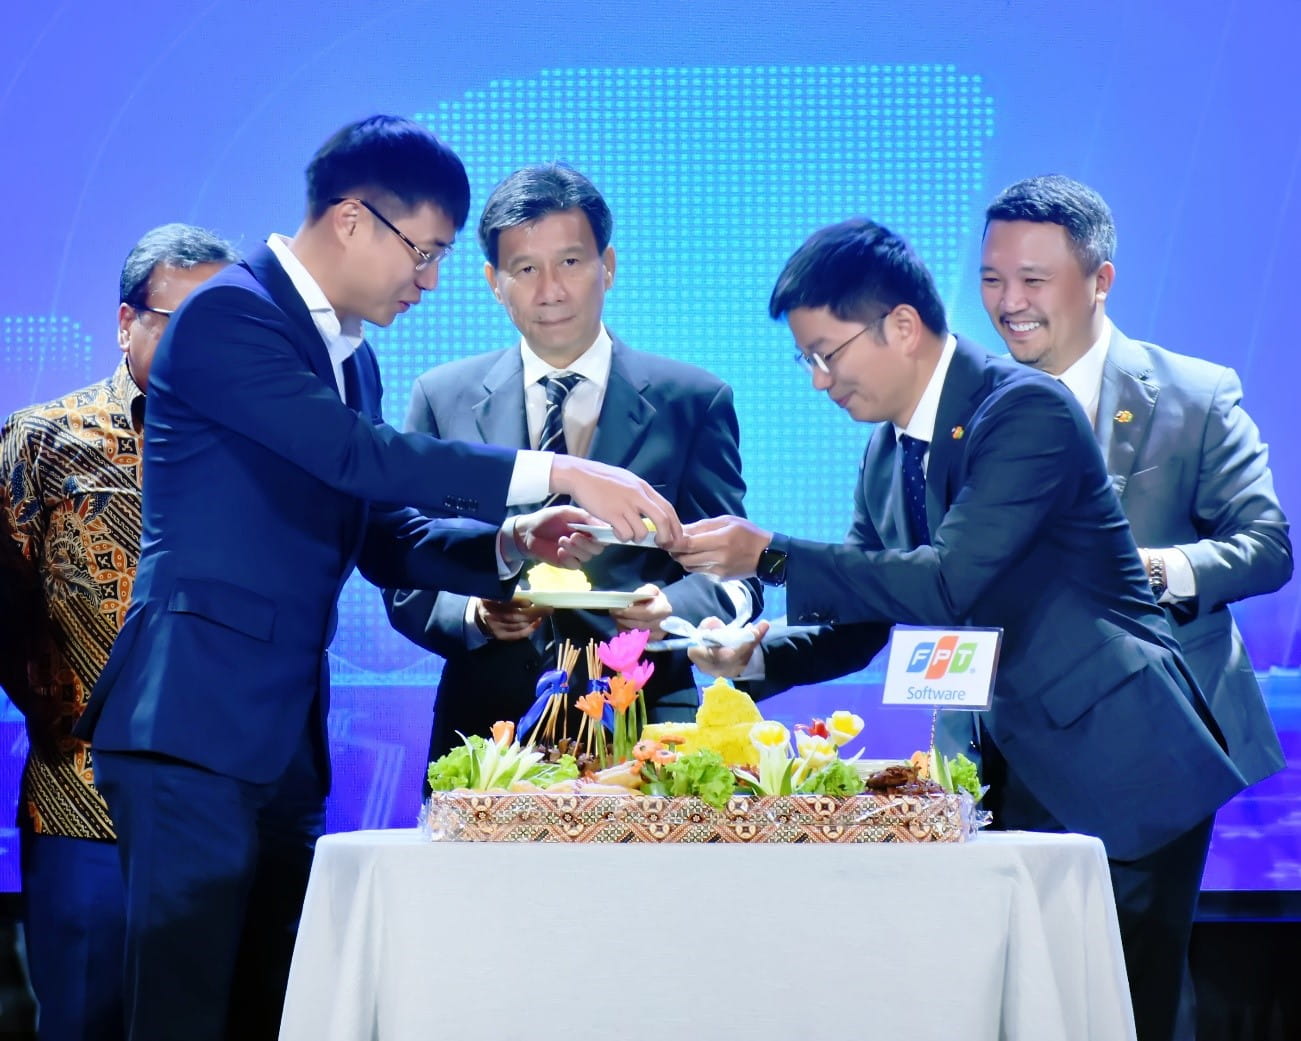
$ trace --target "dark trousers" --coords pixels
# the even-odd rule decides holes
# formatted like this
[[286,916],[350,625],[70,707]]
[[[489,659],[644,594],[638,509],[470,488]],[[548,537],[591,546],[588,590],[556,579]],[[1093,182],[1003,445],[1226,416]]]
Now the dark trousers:
[[189,1041],[273,1041],[277,1036],[293,946],[316,839],[324,828],[324,754],[308,728],[284,774],[276,782],[255,785],[152,754],[97,752],[96,780],[117,825],[126,893],[126,1006],[129,1041],[160,1041],[182,1037]]
[[[1171,1041],[1174,1035],[1193,920],[1214,819],[1210,817],[1171,842],[1142,857],[1130,861],[1108,860],[1135,1019],[1138,1041]],[[988,736],[982,733],[983,780],[990,785],[987,806],[994,816],[994,827],[1002,830],[1065,831],[1007,765]]]
[[24,923],[30,978],[39,1006],[39,1038],[43,1041],[120,1041],[124,1036],[123,990],[124,896],[118,853],[115,843],[37,834],[21,830],[21,863],[24,898]]

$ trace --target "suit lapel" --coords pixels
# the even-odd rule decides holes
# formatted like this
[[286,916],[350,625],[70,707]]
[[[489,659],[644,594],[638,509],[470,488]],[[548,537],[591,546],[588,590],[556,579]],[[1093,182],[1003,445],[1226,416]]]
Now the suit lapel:
[[889,422],[881,424],[869,445],[864,461],[861,479],[863,483],[863,501],[884,547],[895,549],[914,549],[907,518],[897,440],[893,426]]
[[276,305],[288,316],[298,335],[298,344],[302,348],[311,369],[332,388],[337,388],[333,368],[323,339],[301,297],[279,261],[267,245],[261,245],[247,256],[242,264],[266,290]]
[[928,525],[933,539],[956,493],[950,486],[956,479],[965,447],[966,425],[979,402],[985,383],[985,360],[988,354],[971,342],[958,337],[957,346],[949,367],[941,394],[931,445],[927,473],[927,511]]
[[1160,387],[1152,381],[1153,371],[1140,349],[1118,331],[1114,329],[1103,373],[1096,424],[1097,439],[1117,494],[1123,498],[1124,491],[1150,427]]
[[641,393],[651,380],[624,343],[613,337],[610,375],[593,439],[588,453],[589,458],[613,465],[624,466],[633,458],[647,432],[657,410]]
[[473,406],[473,413],[480,436],[485,443],[524,449],[530,448],[524,396],[522,359],[517,348],[504,350],[484,376],[482,387],[485,395]]

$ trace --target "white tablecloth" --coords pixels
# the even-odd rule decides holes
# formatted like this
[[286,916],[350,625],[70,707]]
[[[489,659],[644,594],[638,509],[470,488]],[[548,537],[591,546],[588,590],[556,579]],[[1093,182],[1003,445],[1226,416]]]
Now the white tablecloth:
[[987,834],[965,845],[590,845],[429,842],[412,830],[327,835],[317,849],[291,971],[281,1041],[424,1041],[428,1039],[656,1041],[876,1038],[906,1041],[1126,1041],[1134,1031],[1104,850],[1096,839],[1073,835]]

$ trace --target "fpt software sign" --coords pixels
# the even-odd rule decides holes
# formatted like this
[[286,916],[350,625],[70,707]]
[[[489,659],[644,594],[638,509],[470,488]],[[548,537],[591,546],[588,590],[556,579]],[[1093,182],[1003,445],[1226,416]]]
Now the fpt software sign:
[[928,706],[956,709],[983,710],[989,706],[996,669],[1002,630],[985,628],[927,628],[896,625],[892,627],[882,704]]

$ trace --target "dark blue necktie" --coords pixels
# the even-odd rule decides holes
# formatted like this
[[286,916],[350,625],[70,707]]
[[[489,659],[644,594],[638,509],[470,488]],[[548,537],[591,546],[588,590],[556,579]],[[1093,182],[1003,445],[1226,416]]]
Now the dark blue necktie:
[[926,511],[926,499],[924,457],[930,443],[904,434],[898,439],[902,450],[902,483],[911,538],[914,547],[931,544]]
[[[545,377],[546,409],[538,444],[538,451],[549,451],[562,454],[568,454],[563,425],[563,414],[565,401],[572,390],[584,377],[575,373],[566,373],[565,375]],[[564,505],[569,503],[568,497],[556,495],[549,498],[543,505]]]

